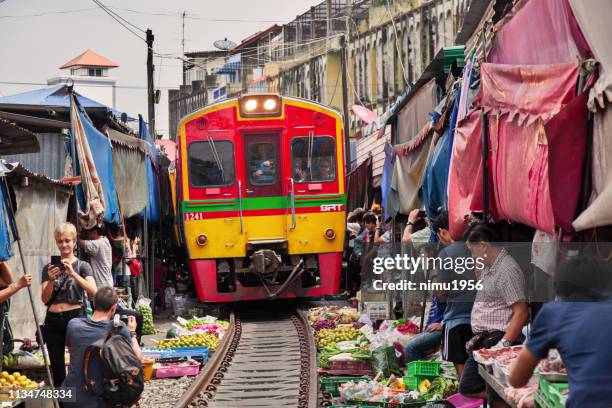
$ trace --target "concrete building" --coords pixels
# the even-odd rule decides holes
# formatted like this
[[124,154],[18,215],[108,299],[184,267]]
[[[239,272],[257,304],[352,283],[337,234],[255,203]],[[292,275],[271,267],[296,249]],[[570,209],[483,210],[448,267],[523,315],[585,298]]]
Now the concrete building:
[[110,70],[120,66],[89,49],[61,66],[60,69],[65,70],[70,70],[68,74],[58,76],[47,80],[48,85],[53,85],[67,83],[73,83],[76,91],[81,94],[108,106],[116,108],[116,78],[109,76]]
[[[442,48],[453,45],[471,0],[325,0],[281,27],[273,26],[246,39],[232,51],[233,64],[226,61],[223,69],[234,69],[240,72],[240,91],[245,92],[273,92],[310,99],[342,110],[341,37],[346,38],[349,106],[356,104],[364,105],[379,115],[385,112],[409,86],[415,82]],[[352,136],[364,126],[351,112],[349,119]],[[225,92],[224,96],[230,96],[237,92]],[[203,103],[213,103],[213,98]]]

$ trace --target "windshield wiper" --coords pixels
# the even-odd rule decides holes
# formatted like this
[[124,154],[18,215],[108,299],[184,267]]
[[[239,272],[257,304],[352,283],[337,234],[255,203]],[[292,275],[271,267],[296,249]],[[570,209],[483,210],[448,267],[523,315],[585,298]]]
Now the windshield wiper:
[[220,157],[216,149],[216,147],[214,141],[210,135],[208,135],[208,141],[216,163],[221,173],[221,178],[224,182],[225,180],[224,175],[224,171]]

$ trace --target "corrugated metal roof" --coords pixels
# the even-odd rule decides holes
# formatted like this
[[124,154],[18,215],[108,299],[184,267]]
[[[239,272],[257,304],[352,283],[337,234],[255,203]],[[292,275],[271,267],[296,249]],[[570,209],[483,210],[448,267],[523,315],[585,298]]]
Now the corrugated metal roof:
[[19,126],[13,122],[0,117],[0,155],[23,153],[34,153],[39,151],[39,144],[35,134],[28,130]]
[[382,173],[385,157],[384,148],[385,144],[390,138],[391,127],[387,126],[386,131],[384,136],[380,138],[373,136],[363,138],[357,141],[357,166],[363,162],[371,155],[372,157],[372,177],[375,179],[383,174]]
[[60,179],[64,178],[64,170],[66,159],[66,152],[64,140],[64,135],[59,133],[40,133],[36,134],[40,147],[40,152],[36,153],[9,155],[1,157],[10,162],[19,162],[26,168],[35,173],[43,174],[52,179]]

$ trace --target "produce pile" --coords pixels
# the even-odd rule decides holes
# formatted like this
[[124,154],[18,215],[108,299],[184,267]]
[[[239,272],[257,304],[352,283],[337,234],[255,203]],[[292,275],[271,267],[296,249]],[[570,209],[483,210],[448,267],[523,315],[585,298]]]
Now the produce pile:
[[30,367],[35,367],[44,366],[44,360],[41,351],[36,351],[31,353],[19,350],[20,351],[13,352],[3,356],[3,367],[11,368]]
[[142,335],[148,335],[155,334],[156,330],[153,323],[153,316],[152,309],[150,305],[150,300],[145,298],[140,298],[136,305],[136,311],[140,312],[143,316],[143,320]]
[[203,334],[199,333],[195,333],[197,334],[183,335],[176,338],[167,339],[157,343],[156,348],[168,348],[187,347],[208,346],[210,350],[215,350],[218,346],[220,342],[219,338],[213,334],[205,333]]
[[409,320],[405,318],[401,318],[396,321],[393,326],[399,332],[403,335],[415,335],[419,333],[419,326],[418,326]]
[[359,347],[339,348],[334,345],[323,348],[319,356],[319,363],[321,368],[330,368],[330,361],[338,360],[341,361],[353,361],[357,360],[364,361],[370,361],[372,358],[372,353],[365,348]]
[[226,330],[229,326],[229,322],[225,321],[219,320],[211,316],[207,316],[203,318],[193,317],[188,320],[179,317],[177,320],[179,322],[180,326],[189,331],[192,331],[202,329],[206,330],[212,326],[215,326],[216,329],[221,329]]
[[357,340],[364,335],[360,330],[350,326],[339,326],[332,329],[328,328],[324,328],[315,333],[315,339],[319,349],[323,349],[330,346],[335,346],[339,342],[353,340]]
[[357,310],[349,307],[327,306],[323,306],[310,309],[308,318],[311,323],[312,324],[319,320],[329,320],[334,322],[337,324],[350,324],[357,321],[359,318],[359,314]]
[[4,371],[0,373],[0,387],[5,388],[38,388],[39,384],[27,378],[27,376],[23,375],[18,372],[14,372],[10,375],[8,371]]
[[384,402],[389,403],[402,403],[422,401],[426,401],[419,392],[414,391],[408,392],[395,388],[384,385],[376,381],[369,382],[363,381],[358,383],[350,382],[340,385],[340,399],[342,402],[357,401],[364,401],[380,403]]

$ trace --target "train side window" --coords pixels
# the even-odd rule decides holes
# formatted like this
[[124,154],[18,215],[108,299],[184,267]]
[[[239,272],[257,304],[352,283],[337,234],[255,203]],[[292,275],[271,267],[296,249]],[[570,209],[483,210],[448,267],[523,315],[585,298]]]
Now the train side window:
[[188,160],[189,178],[190,182],[193,187],[201,187],[228,186],[233,184],[235,179],[235,171],[234,148],[232,142],[226,141],[212,140],[203,142],[192,142],[188,148]]
[[291,145],[292,175],[295,182],[329,182],[336,180],[336,146],[335,141],[331,136],[300,137],[293,138]]
[[276,160],[276,147],[274,144],[267,142],[256,142],[248,145],[248,162],[250,177],[250,183],[253,185],[268,185],[275,184],[276,180],[276,169],[277,165]]

